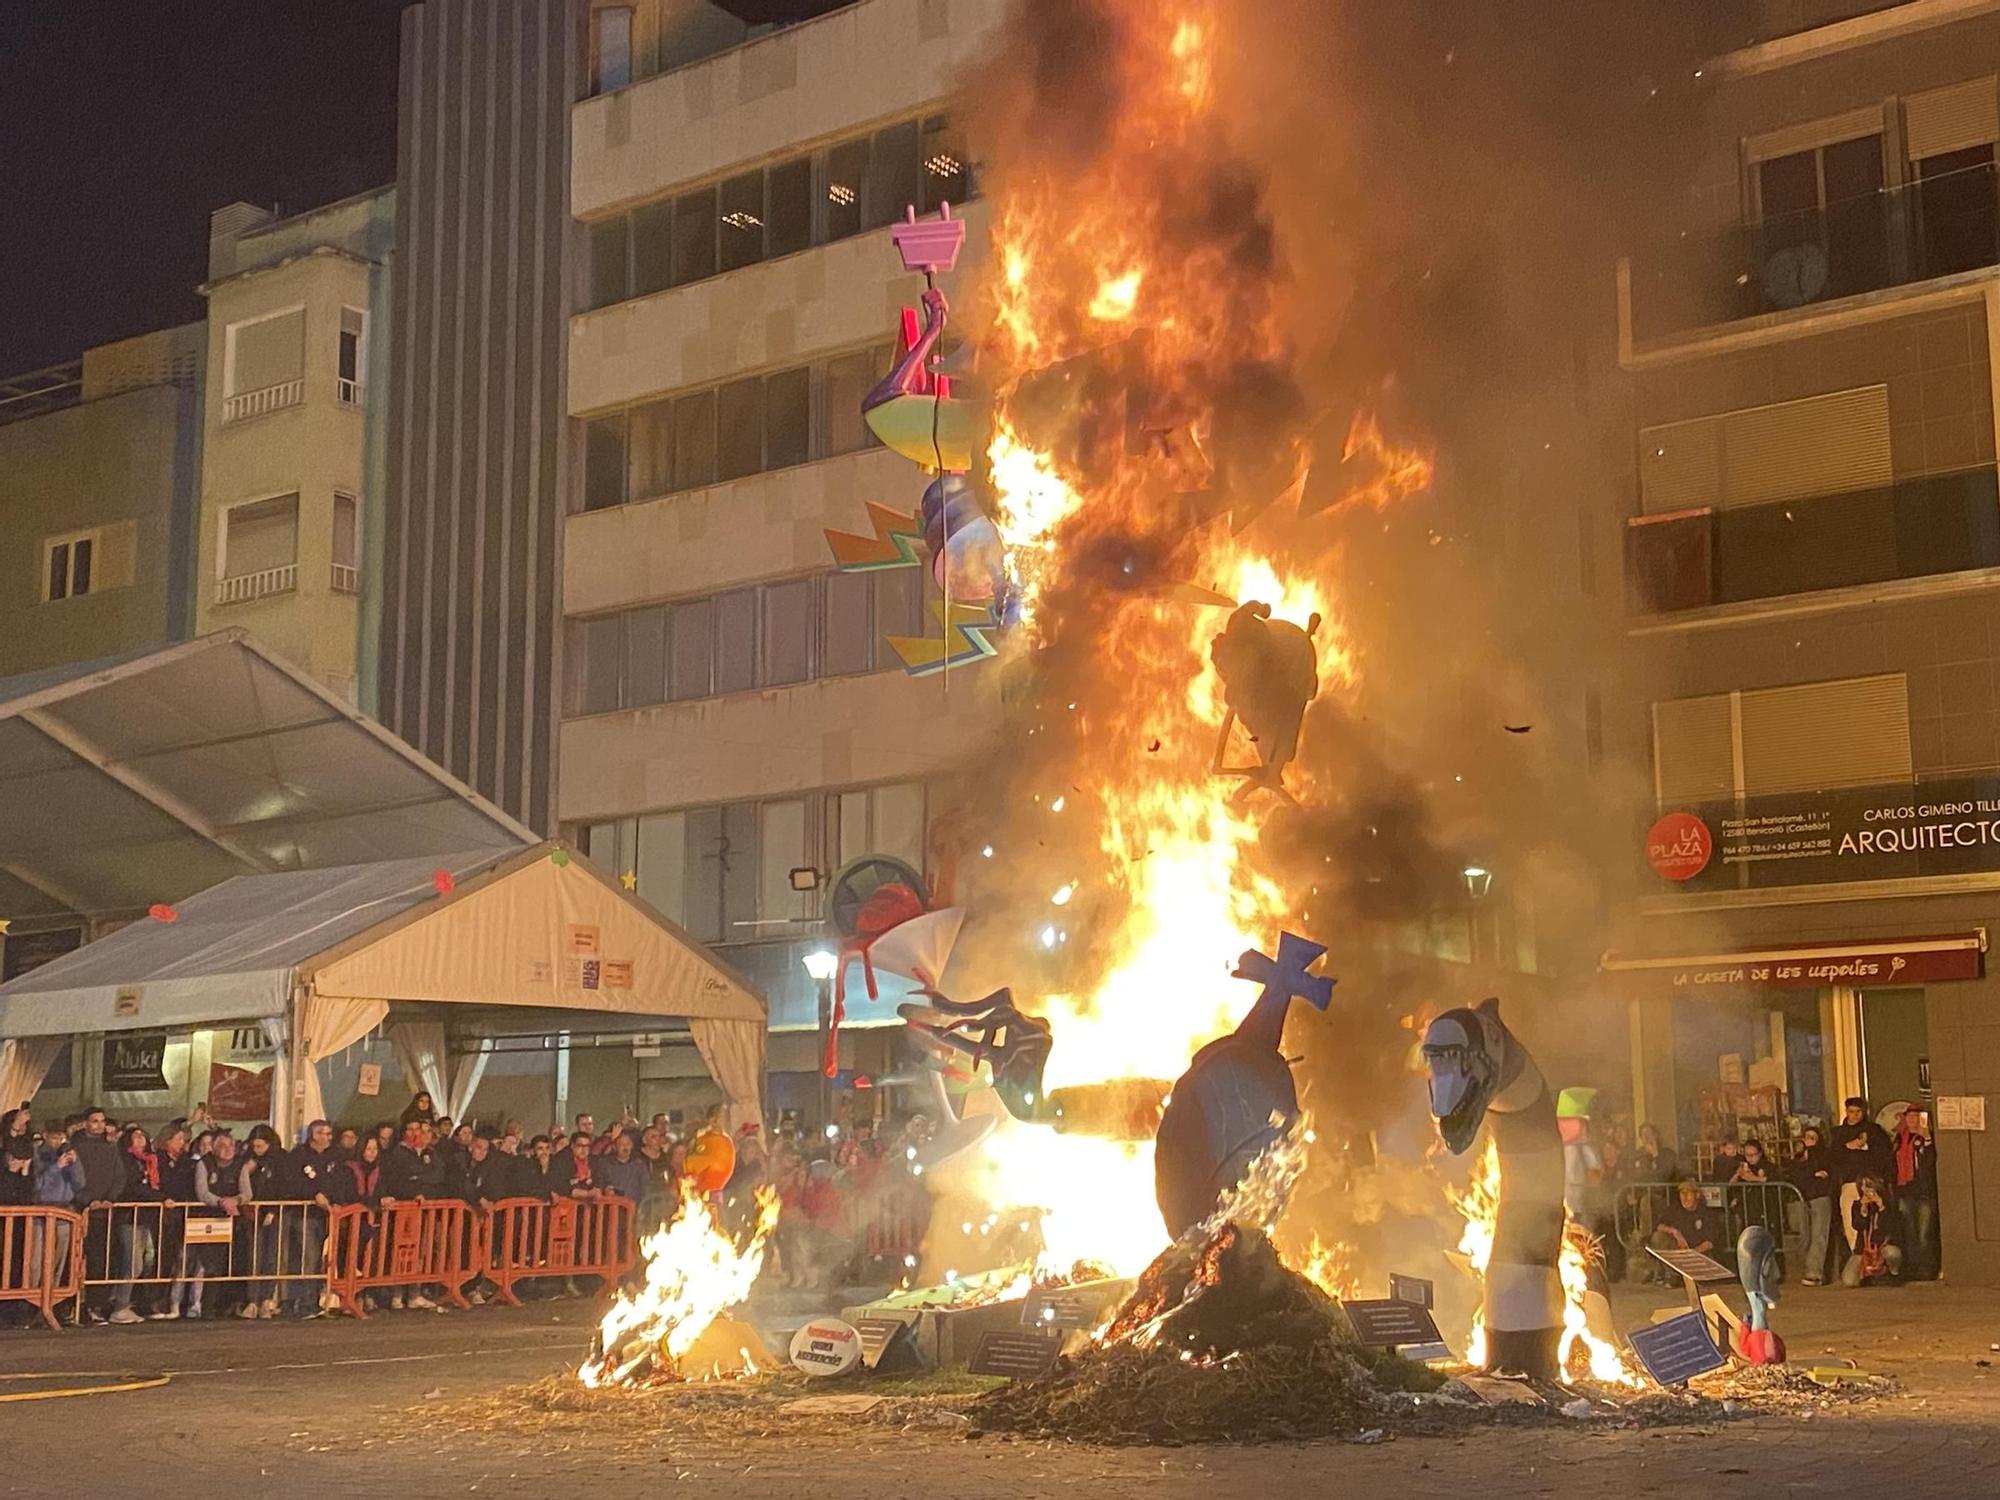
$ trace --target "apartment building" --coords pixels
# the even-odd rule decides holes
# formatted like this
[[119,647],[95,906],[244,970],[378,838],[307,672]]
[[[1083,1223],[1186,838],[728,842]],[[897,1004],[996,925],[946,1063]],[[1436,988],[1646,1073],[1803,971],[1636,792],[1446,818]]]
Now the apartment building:
[[387,187],[284,219],[248,204],[230,204],[211,215],[205,400],[194,633],[240,626],[351,701],[373,706],[380,569],[364,565],[365,539],[380,532],[387,377],[385,340],[396,193]]
[[1790,1143],[1804,1124],[1838,1119],[1846,1096],[1928,1107],[1937,1130],[1944,1269],[1955,1279],[2000,1283],[2000,1127],[1985,1129],[1984,1100],[2000,1090],[2000,991],[1985,954],[2000,908],[2000,498],[1996,489],[1994,351],[2000,335],[1999,6],[1947,0],[1875,5],[1794,2],[1762,6],[1763,29],[1738,50],[1711,61],[1701,181],[1618,270],[1620,364],[1628,392],[1629,487],[1619,499],[1630,652],[1621,690],[1606,697],[1607,752],[1632,768],[1629,901],[1606,971],[1631,1013],[1635,1111],[1676,1138],[1689,1163],[1739,1134]]
[[5,588],[0,588],[0,677],[143,650],[185,637],[192,618],[190,568],[202,434],[200,416],[205,353],[202,324],[193,324],[97,346],[69,365],[0,379],[0,473],[6,476]]
[[[592,93],[571,114],[570,198],[578,249],[568,341],[568,413],[581,426],[561,542],[565,661],[558,797],[561,821],[655,906],[753,977],[770,999],[772,1098],[777,1108],[810,1106],[817,995],[800,959],[824,941],[824,879],[858,854],[890,853],[921,869],[944,792],[934,781],[990,724],[995,682],[977,669],[910,678],[881,638],[928,630],[917,573],[834,574],[823,529],[867,529],[867,500],[914,505],[923,477],[867,434],[858,403],[887,365],[899,310],[922,286],[900,271],[884,227],[910,207],[965,206],[974,265],[986,218],[950,109],[954,82],[999,18],[998,0],[871,0],[759,37],[711,6],[593,5],[587,21]],[[698,1108],[706,1085],[692,1052],[669,1047],[634,1079],[640,1110]],[[842,1066],[871,1072],[887,1064],[892,1006],[856,1008]]]

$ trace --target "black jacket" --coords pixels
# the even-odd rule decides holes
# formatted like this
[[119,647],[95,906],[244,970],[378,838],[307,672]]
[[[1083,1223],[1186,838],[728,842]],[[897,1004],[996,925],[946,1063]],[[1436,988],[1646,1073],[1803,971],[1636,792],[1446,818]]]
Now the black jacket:
[[191,1152],[183,1152],[176,1160],[163,1152],[158,1155],[158,1174],[161,1194],[168,1201],[179,1204],[192,1204],[198,1201],[196,1182],[196,1156]]
[[323,1194],[333,1206],[352,1201],[355,1188],[354,1176],[344,1168],[342,1153],[330,1145],[325,1151],[316,1151],[308,1144],[303,1144],[291,1154],[291,1170],[304,1198],[310,1200],[317,1194]]
[[430,1152],[418,1152],[400,1141],[382,1160],[378,1194],[385,1199],[443,1198],[447,1196],[443,1169]]
[[1804,1149],[1790,1165],[1788,1175],[1805,1200],[1833,1197],[1839,1185],[1838,1163],[1833,1160],[1830,1148],[1823,1142],[1817,1146]]
[[[1894,1182],[1894,1149],[1887,1132],[1872,1120],[1865,1120],[1859,1125],[1836,1124],[1830,1131],[1833,1158],[1838,1168],[1836,1175],[1841,1183],[1854,1182],[1865,1176],[1878,1176],[1888,1185]],[[1850,1150],[1849,1143],[1858,1139],[1865,1142],[1865,1150]]]
[[567,1193],[571,1177],[567,1152],[559,1157],[552,1157],[545,1169],[531,1155],[521,1158],[522,1169],[520,1175],[521,1195],[545,1201],[550,1201]]
[[456,1153],[446,1169],[446,1195],[477,1205],[481,1200],[495,1201],[508,1195],[504,1186],[509,1176],[502,1164],[508,1159],[496,1151],[490,1150],[484,1159],[475,1161],[469,1152]]

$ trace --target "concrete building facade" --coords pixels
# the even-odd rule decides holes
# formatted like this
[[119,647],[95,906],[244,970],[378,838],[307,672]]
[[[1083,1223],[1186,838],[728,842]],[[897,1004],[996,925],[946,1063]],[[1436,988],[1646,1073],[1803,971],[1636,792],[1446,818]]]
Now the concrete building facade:
[[1606,754],[1632,769],[1630,857],[1618,942],[1605,964],[1631,1015],[1635,1113],[1678,1141],[1684,1164],[1704,1163],[1720,1140],[1754,1136],[1787,1149],[1806,1125],[1837,1120],[1847,1096],[1928,1109],[1938,1135],[1938,1200],[1946,1275],[2000,1285],[2000,1126],[1984,1128],[1984,1101],[2000,1090],[2000,986],[1984,952],[2000,908],[2000,492],[1996,492],[1994,362],[2000,323],[2000,210],[1994,157],[2000,137],[2000,6],[1915,0],[1908,4],[1773,4],[1757,40],[1707,65],[1712,84],[1700,181],[1619,269],[1620,360],[1630,404],[1613,443],[1631,456],[1626,485],[1601,536],[1607,577],[1624,561],[1630,669],[1605,701]]
[[[699,58],[729,33],[727,18],[688,7],[593,6],[587,42],[597,91],[572,111],[569,208],[578,224],[577,310],[567,323],[568,412],[579,428],[563,535],[564,690],[558,809],[598,861],[632,879],[641,895],[756,980],[771,999],[773,1098],[778,1107],[809,1107],[817,1006],[800,957],[825,941],[821,891],[795,889],[793,871],[829,874],[860,853],[892,853],[921,869],[944,792],[935,781],[992,723],[994,677],[975,670],[911,679],[880,638],[926,629],[917,573],[834,574],[823,529],[866,529],[865,501],[915,502],[923,477],[868,436],[858,403],[887,365],[898,312],[922,287],[899,269],[884,227],[907,208],[963,203],[973,231],[961,268],[975,263],[986,220],[949,103],[960,68],[976,56],[1001,14],[998,3],[871,0],[819,18]],[[703,1104],[698,1063],[671,1050],[640,1064],[641,1111]],[[849,1034],[843,1066],[880,1068],[887,1039]]]
[[388,187],[283,220],[244,203],[218,209],[211,220],[207,370],[195,617],[197,635],[239,625],[350,700],[368,707],[374,700],[373,624],[380,606],[379,567],[368,566],[368,537],[379,542],[395,194]]

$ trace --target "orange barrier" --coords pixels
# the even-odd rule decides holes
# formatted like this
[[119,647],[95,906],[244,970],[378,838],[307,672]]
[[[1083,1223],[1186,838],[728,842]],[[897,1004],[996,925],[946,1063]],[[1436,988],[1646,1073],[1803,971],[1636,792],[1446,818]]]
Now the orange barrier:
[[360,1319],[368,1316],[362,1293],[379,1289],[440,1286],[447,1301],[461,1308],[469,1307],[463,1288],[477,1274],[485,1256],[485,1226],[469,1204],[455,1199],[419,1199],[372,1207],[348,1204],[331,1210],[327,1273],[328,1287],[348,1313]]
[[901,1259],[920,1252],[928,1205],[925,1195],[913,1188],[891,1187],[881,1192],[872,1213],[865,1222],[863,1237],[863,1254],[870,1258]]
[[520,1305],[515,1289],[517,1282],[543,1277],[597,1276],[609,1283],[624,1275],[636,1262],[637,1248],[634,1232],[635,1204],[626,1198],[580,1199],[559,1198],[550,1202],[520,1198],[495,1202],[486,1223],[484,1253],[479,1257],[486,1277],[498,1288],[498,1299],[510,1305]]
[[69,1298],[80,1298],[83,1282],[85,1219],[79,1214],[53,1206],[0,1207],[0,1301],[25,1301],[36,1307],[50,1328],[60,1327],[53,1308]]

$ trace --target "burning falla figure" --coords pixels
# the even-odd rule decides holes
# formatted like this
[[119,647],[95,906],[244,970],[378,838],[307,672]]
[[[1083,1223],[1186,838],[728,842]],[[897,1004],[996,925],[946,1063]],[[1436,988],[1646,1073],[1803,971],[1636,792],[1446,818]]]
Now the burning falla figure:
[[[1321,621],[1315,612],[1305,627],[1272,617],[1270,604],[1252,600],[1237,607],[1211,646],[1210,657],[1222,682],[1226,710],[1213,766],[1217,774],[1245,778],[1241,796],[1260,786],[1291,800],[1282,780],[1284,769],[1296,755],[1305,710],[1318,691],[1317,658],[1313,637]],[[1240,720],[1256,748],[1258,764],[1232,768],[1224,763],[1231,732]]]
[[1427,1029],[1421,1050],[1429,1073],[1430,1106],[1444,1144],[1457,1156],[1466,1153],[1489,1118],[1501,1170],[1493,1253],[1485,1275],[1483,1319],[1487,1335],[1487,1368],[1555,1381],[1566,1302],[1558,1268],[1565,1220],[1563,1154],[1554,1098],[1532,1057],[1500,1019],[1498,1000],[1490,998],[1469,1009],[1455,1009],[1438,1016]]

